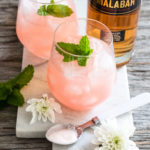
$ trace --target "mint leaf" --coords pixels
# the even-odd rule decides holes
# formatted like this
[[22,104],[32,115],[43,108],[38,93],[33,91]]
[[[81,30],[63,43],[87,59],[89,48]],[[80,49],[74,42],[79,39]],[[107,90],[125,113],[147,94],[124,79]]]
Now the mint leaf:
[[7,99],[7,97],[12,91],[12,87],[9,85],[5,83],[0,83],[0,101],[3,100],[3,101]]
[[8,106],[7,102],[5,101],[0,101],[0,110],[2,110],[7,106]]
[[[70,43],[58,42],[57,43],[58,46],[56,46],[56,49],[59,53],[60,54],[64,56],[64,57],[63,61],[66,62],[70,62],[76,60],[78,61],[78,65],[81,66],[86,66],[87,64],[87,60],[89,59],[88,55],[89,56],[91,55],[93,51],[90,47],[90,43],[88,38],[87,36],[83,36],[81,39],[79,44]],[[74,55],[79,55],[77,56],[73,56],[62,51],[61,49],[63,49],[65,51]],[[81,56],[83,57],[80,57]]]
[[58,46],[60,46],[58,47],[56,46],[56,49],[59,52],[59,54],[63,55],[64,56],[64,59],[63,60],[64,62],[70,62],[74,60],[77,60],[77,57],[73,56],[64,52],[61,49],[59,49],[59,47],[61,48],[67,52],[76,55],[79,48],[79,46],[72,43],[64,43],[64,42],[58,42],[57,44],[58,44]]
[[60,5],[48,5],[47,8],[47,13],[48,11],[49,15],[53,15],[52,16],[61,18],[69,16],[73,13],[72,9],[70,8],[66,5],[58,4]]
[[18,89],[14,89],[12,93],[11,92],[11,96],[10,94],[7,99],[7,103],[14,106],[22,106],[24,103],[24,98]]
[[52,4],[55,3],[54,0],[51,0],[50,4],[51,2]]
[[[91,55],[93,51],[90,47],[90,42],[87,36],[88,35],[86,35],[82,37],[79,44],[80,50],[79,54],[83,56],[90,56]],[[78,60],[78,64],[81,66],[86,66],[87,64],[87,60],[90,58],[86,57],[79,57]]]
[[32,78],[33,77],[34,69],[32,65],[28,65],[22,72],[13,79],[10,80],[6,82],[1,82],[0,85],[0,110],[9,104],[15,106],[22,106],[24,103],[24,99],[21,93],[20,94],[20,89],[24,87]]
[[34,70],[33,66],[31,65],[29,65],[15,78],[16,82],[16,87],[20,89],[22,88],[29,83],[29,81],[33,78]]
[[52,5],[47,5],[49,6],[44,5],[39,8],[41,9],[38,9],[37,14],[41,16],[51,16],[49,15],[56,17],[61,18],[70,16],[73,12],[71,8],[66,5],[58,4],[60,5],[56,4],[58,5],[53,4],[54,2],[55,1],[51,0]]
[[66,62],[70,62],[74,60],[76,60],[76,58],[69,55],[64,55],[64,57],[63,61]]
[[39,8],[41,9],[38,9],[37,14],[41,16],[48,16],[49,14],[47,11],[46,5],[44,5]]
[[[78,50],[79,52],[80,50],[79,46],[73,43],[69,43],[59,42],[56,44],[61,48],[67,52],[71,53],[72,54],[77,55],[78,54]],[[64,52],[60,50],[59,52],[64,54]]]
[[13,87],[20,89],[26,85],[27,85],[27,84],[32,78],[34,73],[34,69],[32,65],[28,65],[20,74],[13,79],[9,81],[8,80],[8,84],[12,86]]
[[88,58],[86,57],[78,57],[78,65],[82,66],[86,66],[87,64],[87,62]]
[[93,51],[94,50],[90,49],[90,44],[89,40],[87,36],[83,36],[81,40],[80,39],[80,43],[79,46],[81,50],[81,54],[84,55],[90,55]]
[[80,46],[81,52],[81,53],[86,55],[87,54],[88,54],[90,48],[89,45],[89,40],[87,36],[83,36],[81,40],[80,41],[79,48]]

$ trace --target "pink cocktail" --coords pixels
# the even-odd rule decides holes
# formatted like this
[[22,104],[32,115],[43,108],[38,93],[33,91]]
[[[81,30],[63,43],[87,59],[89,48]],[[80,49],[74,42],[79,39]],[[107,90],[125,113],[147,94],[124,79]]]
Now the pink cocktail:
[[[54,44],[49,62],[48,69],[48,83],[50,90],[54,96],[58,99],[58,101],[67,107],[74,110],[81,111],[90,109],[106,100],[111,93],[116,77],[116,66],[114,60],[114,56],[112,42],[112,35],[108,28],[104,25],[99,22],[89,19],[88,20],[84,19],[79,19],[78,22],[74,21],[65,22],[58,27],[55,34],[55,39]],[[90,42],[90,46],[93,50],[93,53],[89,56],[84,56],[72,54],[67,52],[58,45],[57,42],[73,43],[78,44],[80,40],[84,35],[87,35]],[[80,66],[78,63],[78,58],[84,59],[88,58],[86,66]],[[99,39],[91,35],[96,26],[99,31],[100,35],[99,34]],[[72,61],[64,62],[64,55],[70,56],[71,60],[73,58],[75,59]],[[60,36],[60,32],[64,30],[67,25],[67,30],[65,34]],[[61,51],[56,50],[56,46]],[[95,27],[93,27],[93,23]]]
[[[20,0],[19,4],[17,20],[17,34],[20,40],[25,47],[35,55],[42,58],[47,59],[49,58],[53,42],[54,32],[57,26],[64,21],[68,21],[70,19],[74,19],[76,18],[74,5],[72,0],[57,0],[53,1],[49,0]],[[60,16],[57,11],[56,16],[55,14],[51,15],[44,14],[47,10],[48,6],[52,6],[53,5],[62,5],[67,6],[73,11],[70,13],[66,12],[66,15]],[[40,13],[37,11],[41,11]],[[45,9],[45,10],[42,9],[46,8]]]

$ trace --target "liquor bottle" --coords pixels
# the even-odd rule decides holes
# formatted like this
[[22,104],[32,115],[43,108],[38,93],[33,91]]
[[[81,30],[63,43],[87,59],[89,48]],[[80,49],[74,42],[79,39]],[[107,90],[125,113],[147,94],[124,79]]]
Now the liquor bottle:
[[94,19],[99,21],[105,24],[112,32],[113,36],[115,53],[117,66],[121,66],[129,62],[133,53],[133,48],[136,36],[137,26],[139,14],[140,10],[141,0],[88,0],[88,18]]

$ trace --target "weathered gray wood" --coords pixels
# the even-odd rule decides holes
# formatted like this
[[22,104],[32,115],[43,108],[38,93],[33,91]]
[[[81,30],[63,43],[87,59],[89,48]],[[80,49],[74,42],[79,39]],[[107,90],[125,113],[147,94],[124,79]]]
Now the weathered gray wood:
[[[149,16],[150,11],[149,7],[150,5],[150,1],[148,0],[143,0],[143,1],[140,18],[139,23],[137,38],[135,46],[135,50],[136,50],[135,54],[133,58],[128,65],[128,73],[131,96],[134,96],[139,93],[147,91],[148,93],[150,90],[150,41],[150,14]],[[136,110],[133,112],[134,120],[137,130],[133,138],[137,143],[140,149],[141,150],[150,150],[150,105],[148,105]]]
[[[0,0],[0,80],[3,81],[7,80],[15,76],[19,73],[21,68],[22,54],[22,46],[18,40],[16,34],[15,28],[16,22],[16,16],[18,4],[18,0]],[[0,112],[0,150],[6,150],[4,149],[11,150],[31,150],[29,149],[36,150],[41,150],[51,149],[51,144],[44,139],[17,139],[15,135],[16,117],[17,109],[12,107],[9,107],[4,110]]]
[[[0,81],[4,81],[9,79],[13,77],[20,72],[21,67],[22,53],[22,46],[18,40],[15,32],[16,16],[17,8],[18,4],[18,0],[0,0]],[[132,97],[142,92],[149,92],[150,88],[150,14],[150,10],[149,8],[150,4],[150,0],[143,0],[142,8],[141,13],[136,43],[135,47],[136,53],[131,61],[128,65],[128,73],[131,95]],[[17,109],[13,107],[9,107],[4,110],[0,112],[0,150],[42,150],[46,150],[51,149],[51,144],[44,139],[17,139],[15,136],[16,112]],[[133,138],[137,143],[141,150],[150,150],[150,105],[141,108],[135,111],[134,112],[134,119],[137,129],[136,133]]]

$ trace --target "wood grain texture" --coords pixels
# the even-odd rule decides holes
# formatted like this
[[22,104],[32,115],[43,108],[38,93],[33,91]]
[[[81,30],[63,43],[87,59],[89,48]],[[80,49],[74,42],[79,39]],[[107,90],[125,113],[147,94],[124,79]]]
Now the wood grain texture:
[[[19,73],[21,68],[22,54],[22,46],[17,38],[15,30],[17,8],[18,4],[18,0],[0,0],[0,81],[4,81],[9,79],[15,76]],[[150,41],[150,10],[149,8],[150,4],[150,0],[143,0],[141,12],[137,37],[135,48],[136,52],[133,58],[128,65],[128,73],[131,96],[134,96],[142,92],[149,92],[150,86]],[[4,110],[0,112],[0,150],[51,150],[51,144],[44,139],[17,139],[15,135],[16,113],[17,109],[13,107],[9,107]],[[150,150],[150,105],[147,105],[133,112],[134,117],[134,121],[137,128],[137,130],[133,138],[136,142],[141,150]]]
[[[135,45],[135,54],[133,58],[128,65],[128,73],[129,81],[131,96],[134,96],[142,92],[150,92],[150,41],[150,14],[149,16],[150,11],[149,7],[150,5],[150,1],[148,0],[143,0],[139,22],[137,37]],[[134,121],[137,129],[133,139],[137,144],[140,149],[141,150],[150,150],[150,104],[133,111]]]

